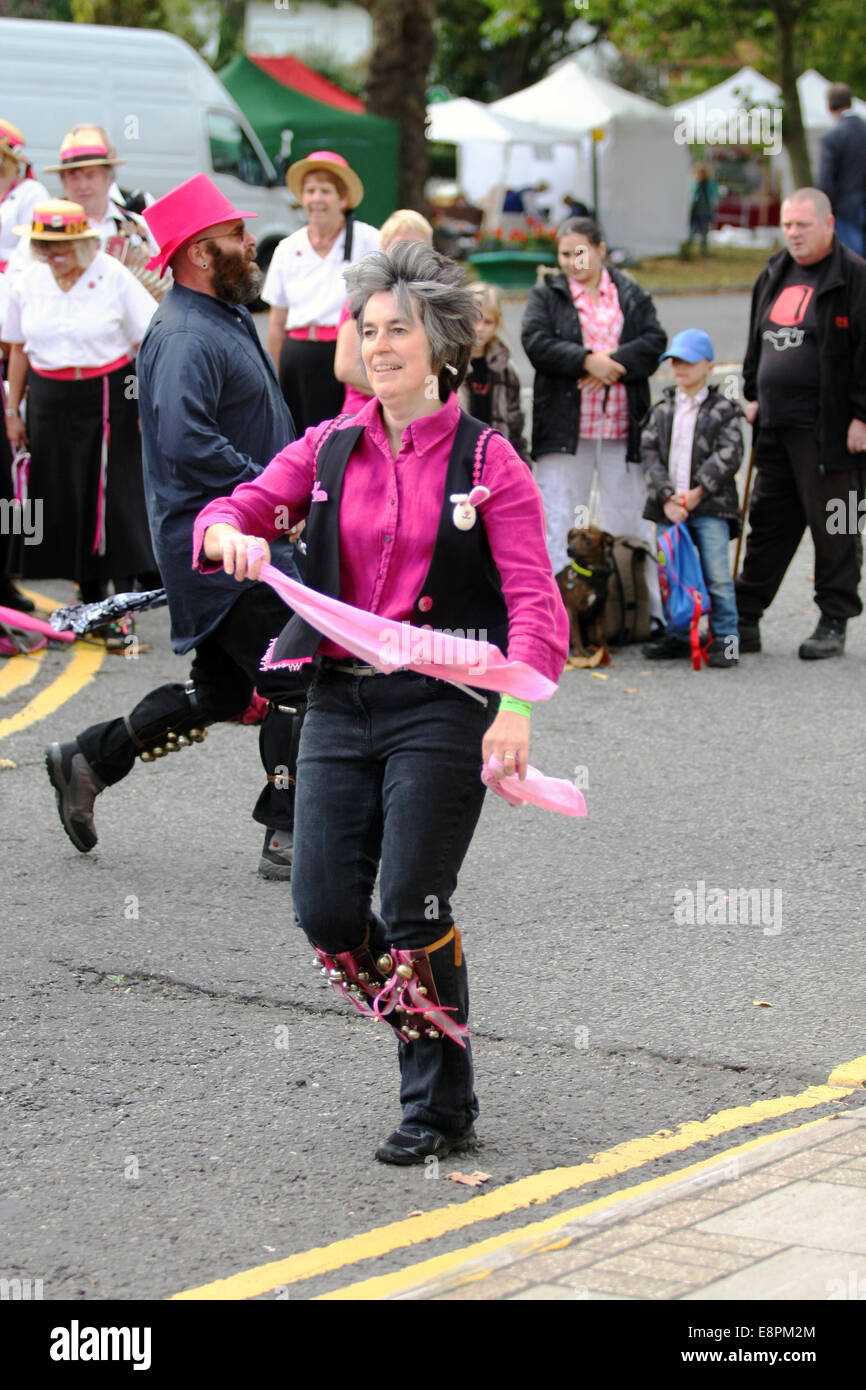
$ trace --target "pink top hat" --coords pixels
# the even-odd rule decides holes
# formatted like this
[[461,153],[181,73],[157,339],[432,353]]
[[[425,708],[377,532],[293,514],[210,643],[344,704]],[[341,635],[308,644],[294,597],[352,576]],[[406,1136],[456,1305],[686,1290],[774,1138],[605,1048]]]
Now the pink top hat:
[[161,249],[148,263],[148,269],[157,269],[162,272],[177,250],[186,242],[208,227],[239,218],[255,217],[258,213],[236,209],[211,180],[201,172],[189,179],[145,208],[143,215],[154,237]]

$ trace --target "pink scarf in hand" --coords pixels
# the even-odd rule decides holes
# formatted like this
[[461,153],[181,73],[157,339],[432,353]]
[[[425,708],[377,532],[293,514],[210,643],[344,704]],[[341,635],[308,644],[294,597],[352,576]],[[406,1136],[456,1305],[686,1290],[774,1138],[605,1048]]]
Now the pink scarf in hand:
[[[267,562],[261,566],[260,578],[271,586],[290,607],[316,629],[361,660],[385,672],[405,669],[478,688],[499,691],[530,702],[552,698],[557,685],[525,662],[508,660],[496,645],[391,620],[322,594],[288,577]],[[270,670],[287,663],[269,664],[275,638],[261,662],[261,669]],[[257,548],[250,546],[249,555],[253,560]]]
[[494,756],[483,767],[481,777],[485,785],[512,805],[531,804],[577,818],[584,818],[588,815],[585,800],[579,789],[570,780],[547,777],[530,764],[525,779],[521,781],[516,773],[494,781],[495,774],[501,772],[504,764]]

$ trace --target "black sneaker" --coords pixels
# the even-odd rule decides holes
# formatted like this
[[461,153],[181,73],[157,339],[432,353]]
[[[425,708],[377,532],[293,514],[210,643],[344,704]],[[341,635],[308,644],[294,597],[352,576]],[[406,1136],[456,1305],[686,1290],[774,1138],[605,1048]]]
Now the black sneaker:
[[844,654],[847,620],[830,618],[822,614],[812,635],[800,645],[798,654],[802,660],[817,660]]
[[293,837],[291,832],[269,828],[266,832],[258,873],[264,879],[288,881],[291,879],[293,858]]
[[731,637],[723,637],[712,641],[707,653],[707,663],[710,667],[722,669],[733,668],[738,665],[738,640]]
[[748,621],[741,618],[738,625],[739,635],[739,654],[756,653],[762,650],[759,621]]
[[55,790],[58,812],[67,835],[80,852],[87,853],[96,845],[97,839],[92,812],[96,797],[105,787],[81,752],[77,739],[64,743],[51,743],[46,750],[46,766],[49,778]]
[[378,1161],[403,1166],[424,1163],[428,1157],[442,1158],[453,1152],[473,1147],[476,1139],[474,1128],[470,1126],[463,1134],[450,1137],[424,1125],[407,1122],[391,1134],[376,1150],[375,1156]]
[[677,637],[669,631],[665,630],[657,637],[641,646],[643,655],[649,659],[675,659],[688,658],[692,655],[689,643]]

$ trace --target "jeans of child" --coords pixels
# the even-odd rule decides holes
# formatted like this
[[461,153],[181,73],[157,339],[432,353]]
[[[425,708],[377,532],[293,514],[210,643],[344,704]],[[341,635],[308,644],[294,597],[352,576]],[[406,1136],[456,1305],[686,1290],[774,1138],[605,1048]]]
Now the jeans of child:
[[[711,600],[710,631],[715,640],[723,641],[728,638],[738,638],[738,615],[729,555],[730,532],[728,522],[720,517],[692,515],[687,524],[698,551],[707,588]],[[672,523],[666,522],[656,525],[659,535],[673,528]],[[673,635],[688,639],[688,629],[672,630]]]
[[[483,736],[497,709],[496,696],[483,705],[444,682],[408,672],[363,677],[324,665],[313,675],[299,753],[292,889],[297,922],[314,945],[334,954],[361,945],[369,926],[374,957],[389,947],[416,949],[434,945],[453,925],[451,898],[481,810],[485,790],[480,778]],[[423,1039],[399,1045],[403,1120],[429,1125],[445,1134],[461,1134],[477,1116],[471,1050],[450,1040]],[[430,965],[441,1003],[455,1008],[452,1018],[464,1023],[469,1009],[465,962],[457,963],[452,943],[429,954]],[[381,918],[371,908],[378,868]]]

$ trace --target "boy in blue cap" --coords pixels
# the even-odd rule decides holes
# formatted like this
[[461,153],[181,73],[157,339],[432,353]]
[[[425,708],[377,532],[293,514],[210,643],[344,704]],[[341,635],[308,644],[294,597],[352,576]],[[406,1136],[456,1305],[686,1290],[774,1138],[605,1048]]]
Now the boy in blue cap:
[[[740,407],[708,383],[714,359],[713,341],[700,329],[688,329],[676,334],[660,361],[670,359],[675,385],[665,389],[662,399],[650,410],[642,428],[641,457],[648,495],[643,517],[655,521],[659,534],[678,522],[686,524],[697,547],[711,601],[709,665],[727,669],[737,665],[739,648],[737,608],[729,558],[729,541],[739,534],[741,522],[735,475],[744,457]],[[690,657],[688,630],[667,629],[641,649],[651,659]]]

